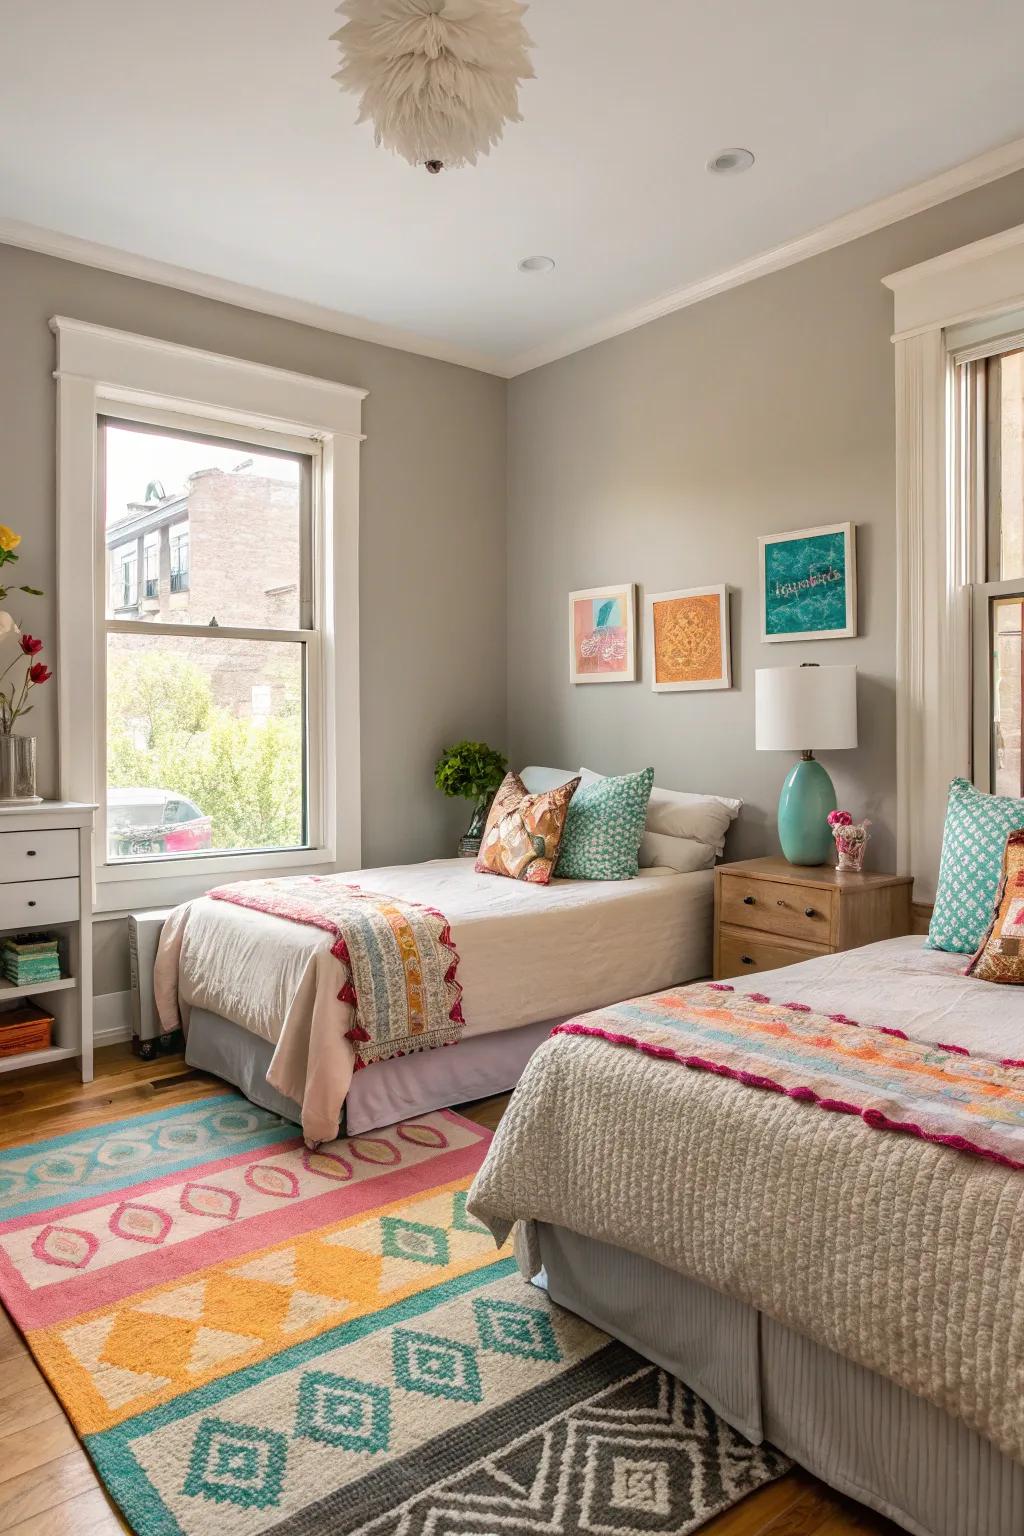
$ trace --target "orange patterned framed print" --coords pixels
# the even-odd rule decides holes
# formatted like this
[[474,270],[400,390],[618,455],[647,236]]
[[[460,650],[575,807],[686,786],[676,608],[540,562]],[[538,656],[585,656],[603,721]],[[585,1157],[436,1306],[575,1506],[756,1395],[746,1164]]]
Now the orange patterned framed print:
[[731,687],[731,665],[728,588],[722,584],[651,595],[647,598],[649,651],[652,659],[652,690],[659,691],[727,689]]
[[589,589],[570,593],[570,679],[573,684],[617,682],[632,682],[636,680],[636,587],[632,582],[616,586]]

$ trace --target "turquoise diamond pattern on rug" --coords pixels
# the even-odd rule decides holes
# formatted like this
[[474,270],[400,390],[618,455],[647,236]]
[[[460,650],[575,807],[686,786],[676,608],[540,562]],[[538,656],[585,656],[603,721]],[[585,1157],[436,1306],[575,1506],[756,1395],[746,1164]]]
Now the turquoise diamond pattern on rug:
[[200,1496],[217,1503],[232,1503],[250,1510],[277,1506],[281,1495],[287,1452],[286,1437],[276,1431],[210,1418],[203,1420],[196,1435],[183,1491],[187,1495]]
[[351,1450],[377,1453],[388,1450],[391,1428],[390,1397],[386,1388],[325,1372],[311,1371],[300,1380],[295,1436]]
[[945,822],[938,885],[929,932],[929,946],[947,951],[967,954],[976,952],[991,920],[1002,871],[1003,854],[1008,833],[1024,828],[1024,800],[986,794],[964,779],[954,779],[950,786]]
[[477,1299],[474,1303],[474,1314],[482,1346],[487,1350],[521,1358],[557,1362],[562,1358],[550,1321],[544,1313],[523,1305],[500,1300]]
[[453,1230],[472,1234],[489,1235],[487,1228],[468,1215],[467,1208],[468,1191],[463,1190],[456,1192],[453,1198],[453,1217],[451,1225]]
[[393,1336],[393,1365],[396,1382],[407,1390],[456,1401],[481,1402],[482,1389],[475,1351],[463,1342],[408,1330],[398,1329]]
[[436,1266],[445,1266],[450,1262],[448,1241],[445,1232],[440,1228],[391,1217],[383,1217],[380,1222],[382,1241],[382,1253],[387,1257],[410,1260]]

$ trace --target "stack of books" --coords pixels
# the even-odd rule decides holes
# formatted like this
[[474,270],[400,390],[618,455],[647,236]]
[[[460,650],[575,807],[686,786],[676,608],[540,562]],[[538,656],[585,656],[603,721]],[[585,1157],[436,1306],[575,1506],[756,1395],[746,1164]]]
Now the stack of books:
[[57,937],[49,938],[45,936],[28,935],[20,937],[6,938],[0,947],[0,973],[5,981],[19,986],[35,984],[61,979],[61,971]]

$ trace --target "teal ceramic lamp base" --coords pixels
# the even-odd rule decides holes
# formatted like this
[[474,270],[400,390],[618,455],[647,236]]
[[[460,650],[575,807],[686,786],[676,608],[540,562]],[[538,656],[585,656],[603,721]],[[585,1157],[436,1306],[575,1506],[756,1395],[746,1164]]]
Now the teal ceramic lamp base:
[[797,865],[819,865],[828,861],[834,843],[826,816],[837,807],[835,790],[829,774],[815,758],[808,756],[795,764],[785,780],[779,800],[778,815],[778,832],[783,854],[790,863]]

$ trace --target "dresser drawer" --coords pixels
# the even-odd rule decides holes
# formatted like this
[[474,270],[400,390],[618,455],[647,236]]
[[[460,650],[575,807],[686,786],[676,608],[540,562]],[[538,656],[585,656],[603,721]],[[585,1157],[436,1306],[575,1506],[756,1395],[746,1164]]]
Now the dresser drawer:
[[0,930],[73,921],[79,917],[79,881],[74,878],[24,881],[0,884]]
[[36,832],[11,832],[0,834],[0,883],[28,880],[46,880],[64,877],[77,877],[79,870],[79,833],[74,830],[45,830]]
[[810,883],[803,885],[723,873],[720,877],[720,923],[757,930],[828,947],[831,941],[833,891]]
[[719,932],[715,973],[716,979],[736,977],[790,965],[830,952],[827,946],[790,942],[745,930],[722,927]]

